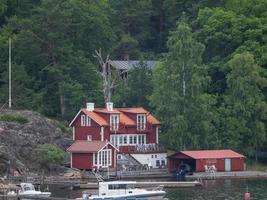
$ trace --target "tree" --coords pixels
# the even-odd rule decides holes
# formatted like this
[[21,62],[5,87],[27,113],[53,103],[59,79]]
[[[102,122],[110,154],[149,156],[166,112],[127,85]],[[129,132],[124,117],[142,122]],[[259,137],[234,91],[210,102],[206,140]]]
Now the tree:
[[149,96],[151,96],[153,87],[152,82],[153,73],[152,75],[152,69],[147,66],[146,62],[140,61],[140,63],[126,73],[128,74],[127,79],[123,80],[120,80],[120,83],[114,92],[114,101],[117,105],[131,107],[140,107],[140,106],[145,108],[148,109],[150,108],[149,103]]
[[254,152],[256,160],[258,159],[257,152],[259,148],[266,140],[266,129],[265,122],[266,118],[267,106],[262,92],[262,88],[266,87],[267,81],[265,78],[260,75],[261,68],[255,63],[253,56],[249,53],[246,52],[241,54],[236,54],[228,63],[231,71],[227,76],[227,89],[225,97],[225,105],[227,114],[225,128],[223,136],[230,141],[236,139],[236,146],[231,146],[234,148],[239,148],[251,157]]
[[[4,30],[8,31],[14,35],[13,44],[16,48],[13,49],[13,62],[22,65],[31,82],[31,88],[34,92],[37,98],[32,98],[31,106],[25,108],[37,110],[48,116],[57,117],[65,120],[69,120],[71,115],[77,112],[77,107],[81,107],[84,101],[100,101],[99,88],[100,79],[96,74],[96,69],[92,55],[93,51],[100,46],[106,49],[113,44],[114,35],[107,16],[108,10],[107,1],[94,1],[90,2],[77,0],[72,1],[56,0],[58,1],[44,0],[30,10],[32,14],[26,17],[22,13],[20,17],[14,16],[8,19],[8,23]],[[77,106],[73,107],[71,101],[77,103]],[[72,92],[71,88],[78,90]],[[25,89],[25,84],[20,86]]]
[[[204,109],[199,108],[205,108],[205,105],[212,101],[205,101],[205,99],[209,99],[208,94],[204,99],[204,94],[205,84],[208,80],[205,67],[201,63],[201,56],[205,46],[193,39],[193,35],[188,25],[183,20],[178,23],[177,29],[171,33],[167,44],[169,51],[156,70],[154,80],[154,89],[151,100],[158,116],[161,120],[163,129],[164,139],[170,145],[169,147],[182,149],[187,148],[199,147],[202,142],[207,139],[207,135],[212,134],[212,132],[207,130],[204,126],[208,127],[212,126],[210,120],[204,123],[203,118],[199,119],[196,111],[206,115],[202,112],[208,112]],[[202,141],[200,143],[200,137]]]
[[101,70],[97,71],[98,73],[101,77],[103,82],[102,84],[104,99],[105,103],[110,102],[111,102],[112,95],[113,91],[117,85],[118,84],[117,82],[120,77],[120,75],[124,73],[125,72],[124,70],[122,71],[118,70],[110,65],[110,61],[109,56],[108,54],[105,60],[104,60],[102,56],[101,49],[99,51],[95,51],[95,53],[94,57],[96,57],[98,61],[100,69]]

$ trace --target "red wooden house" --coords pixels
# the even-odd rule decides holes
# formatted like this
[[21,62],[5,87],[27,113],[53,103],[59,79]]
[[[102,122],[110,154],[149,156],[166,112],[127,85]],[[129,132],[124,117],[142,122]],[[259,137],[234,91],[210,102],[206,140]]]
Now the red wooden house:
[[[107,103],[105,108],[95,108],[93,103],[87,103],[87,106],[79,111],[70,124],[73,129],[73,137],[74,143],[68,150],[71,154],[71,165],[76,168],[83,169],[92,169],[93,166],[100,167],[107,167],[107,165],[102,165],[108,162],[105,161],[97,164],[91,160],[97,160],[96,156],[103,155],[99,153],[100,146],[105,144],[105,149],[109,149],[112,164],[108,166],[114,167],[116,161],[113,159],[116,153],[116,148],[120,154],[127,154],[136,153],[142,149],[150,148],[156,151],[149,152],[152,153],[157,153],[156,145],[158,144],[158,138],[160,122],[151,114],[143,108],[113,108],[113,103]],[[149,162],[153,162],[149,153],[148,157]],[[147,164],[143,163],[143,155],[140,164]],[[108,159],[108,156],[105,156],[101,159]],[[86,157],[83,153],[89,154]],[[138,155],[135,159],[139,160]]]

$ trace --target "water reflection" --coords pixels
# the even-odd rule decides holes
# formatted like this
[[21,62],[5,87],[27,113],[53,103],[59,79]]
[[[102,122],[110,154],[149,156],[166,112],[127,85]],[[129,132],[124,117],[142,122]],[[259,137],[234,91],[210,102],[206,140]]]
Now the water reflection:
[[[267,179],[252,179],[248,180],[244,179],[226,179],[224,180],[213,180],[203,181],[204,184],[203,187],[190,188],[170,189],[166,189],[167,197],[171,200],[242,200],[247,187],[247,185],[252,196],[251,200],[267,200]],[[53,197],[73,198],[82,197],[82,190],[71,190],[71,186],[57,185],[50,185],[49,187]],[[96,193],[98,191],[92,191],[92,193]]]
[[247,187],[247,185],[252,196],[251,200],[267,200],[267,179],[252,179],[248,180],[244,179],[229,179],[227,180],[213,180],[205,181],[203,187],[195,188],[179,189],[175,189],[167,190],[167,197],[171,200],[242,200]]

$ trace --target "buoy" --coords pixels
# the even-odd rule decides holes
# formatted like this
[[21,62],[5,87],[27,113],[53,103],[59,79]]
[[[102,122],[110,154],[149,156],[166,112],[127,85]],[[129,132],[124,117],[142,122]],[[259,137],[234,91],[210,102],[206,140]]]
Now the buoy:
[[246,192],[244,194],[244,200],[250,200],[251,196],[249,192],[248,191],[248,187],[247,185]]
[[247,193],[244,193],[244,200],[250,200],[251,196],[249,192],[245,192]]

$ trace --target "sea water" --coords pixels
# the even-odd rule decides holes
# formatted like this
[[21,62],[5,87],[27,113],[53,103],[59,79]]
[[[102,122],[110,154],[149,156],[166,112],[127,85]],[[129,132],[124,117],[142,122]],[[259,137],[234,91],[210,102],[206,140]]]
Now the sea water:
[[[216,180],[211,180],[203,181],[203,186],[192,188],[182,188],[168,189],[164,189],[167,193],[166,197],[170,200],[242,200],[247,187],[251,195],[251,200],[267,200],[267,179],[218,179]],[[49,188],[52,193],[53,198],[54,197],[77,198],[82,196],[83,190],[71,190],[71,187],[62,185],[50,185]],[[97,193],[97,191],[92,191],[92,193]]]

